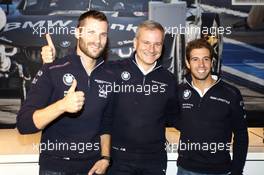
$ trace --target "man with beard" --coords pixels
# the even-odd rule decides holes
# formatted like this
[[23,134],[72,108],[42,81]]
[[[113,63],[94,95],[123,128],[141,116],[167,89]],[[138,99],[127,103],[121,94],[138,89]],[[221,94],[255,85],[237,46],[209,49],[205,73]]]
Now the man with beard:
[[[201,38],[188,43],[186,50],[186,64],[190,74],[186,76],[186,82],[180,85],[179,92],[179,99],[181,106],[180,124],[178,124],[181,135],[178,150],[178,175],[226,175],[231,173],[233,175],[242,175],[247,153],[248,141],[248,137],[247,126],[242,97],[238,89],[228,84],[217,77],[212,77],[211,73],[213,52],[211,45]],[[232,132],[234,136],[233,141],[233,157],[231,161],[230,155]]]
[[39,160],[40,168],[40,175],[67,175],[94,174],[104,174],[109,164],[110,146],[110,137],[107,130],[101,127],[101,121],[107,115],[104,110],[109,104],[109,100],[112,94],[99,91],[99,87],[113,81],[111,72],[104,69],[104,60],[100,57],[105,47],[107,42],[108,22],[106,17],[103,13],[96,11],[88,11],[80,16],[78,22],[78,26],[76,30],[77,45],[76,53],[54,61],[53,63],[45,64],[37,74],[32,82],[32,86],[26,100],[20,110],[17,117],[17,127],[20,133],[25,134],[35,133],[42,130],[41,142],[39,147],[40,151],[40,156]]
[[[108,63],[115,75],[115,81],[111,87],[114,92],[113,104],[106,109],[108,114],[104,121],[104,127],[111,131],[112,155],[113,164],[109,170],[109,175],[161,175],[166,174],[167,162],[167,155],[165,149],[165,130],[166,124],[174,124],[178,111],[176,80],[174,76],[169,71],[162,67],[162,60],[159,59],[161,55],[164,39],[164,29],[158,22],[148,20],[141,23],[138,27],[134,41],[135,52],[131,58]],[[43,62],[47,62],[52,59],[51,47],[46,49],[45,45],[42,50],[42,56]]]

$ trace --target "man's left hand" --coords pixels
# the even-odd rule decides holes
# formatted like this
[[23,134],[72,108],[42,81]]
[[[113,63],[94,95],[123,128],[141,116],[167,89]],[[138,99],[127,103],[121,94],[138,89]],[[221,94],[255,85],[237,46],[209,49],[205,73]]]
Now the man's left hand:
[[102,159],[100,160],[98,160],[91,169],[88,174],[89,175],[94,175],[94,173],[99,174],[105,174],[106,171],[108,167],[110,162],[108,161],[110,160]]

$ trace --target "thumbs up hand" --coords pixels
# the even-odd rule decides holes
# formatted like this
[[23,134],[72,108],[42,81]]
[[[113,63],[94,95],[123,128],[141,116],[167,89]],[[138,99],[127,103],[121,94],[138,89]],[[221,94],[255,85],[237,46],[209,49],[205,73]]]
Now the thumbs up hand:
[[55,59],[56,54],[56,50],[50,35],[48,34],[46,34],[46,38],[48,45],[43,46],[41,49],[41,56],[43,63],[43,64],[48,63],[52,63]]
[[67,95],[62,99],[65,111],[65,112],[74,113],[75,113],[81,110],[84,104],[85,99],[84,94],[82,91],[75,91],[77,86],[77,82],[74,78],[74,80],[71,86],[68,91]]

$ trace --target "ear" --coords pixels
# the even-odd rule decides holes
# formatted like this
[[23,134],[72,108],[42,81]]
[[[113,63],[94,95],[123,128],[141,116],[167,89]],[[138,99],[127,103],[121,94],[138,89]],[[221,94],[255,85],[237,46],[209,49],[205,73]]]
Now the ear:
[[187,59],[185,59],[185,63],[187,68],[190,69],[190,65]]
[[136,36],[133,40],[133,46],[135,50],[137,47],[138,38],[137,40]]
[[75,38],[78,40],[79,39],[81,34],[80,27],[76,28],[75,29]]

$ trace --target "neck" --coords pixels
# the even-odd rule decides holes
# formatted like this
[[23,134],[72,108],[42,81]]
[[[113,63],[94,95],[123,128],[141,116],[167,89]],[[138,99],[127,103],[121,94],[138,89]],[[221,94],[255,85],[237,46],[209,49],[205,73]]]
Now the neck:
[[197,79],[192,76],[192,79],[193,85],[202,91],[203,94],[204,92],[204,90],[211,87],[215,82],[215,81],[211,76],[210,74],[207,79],[203,80],[199,80]]
[[79,55],[81,59],[82,64],[88,74],[90,75],[96,64],[96,59],[91,58],[83,53],[78,47],[77,49],[77,55]]
[[143,70],[147,72],[148,71],[153,68],[153,66],[157,63],[155,62],[152,64],[147,64],[143,63],[140,59],[137,58],[137,56],[135,56],[136,62],[139,66],[143,68]]

